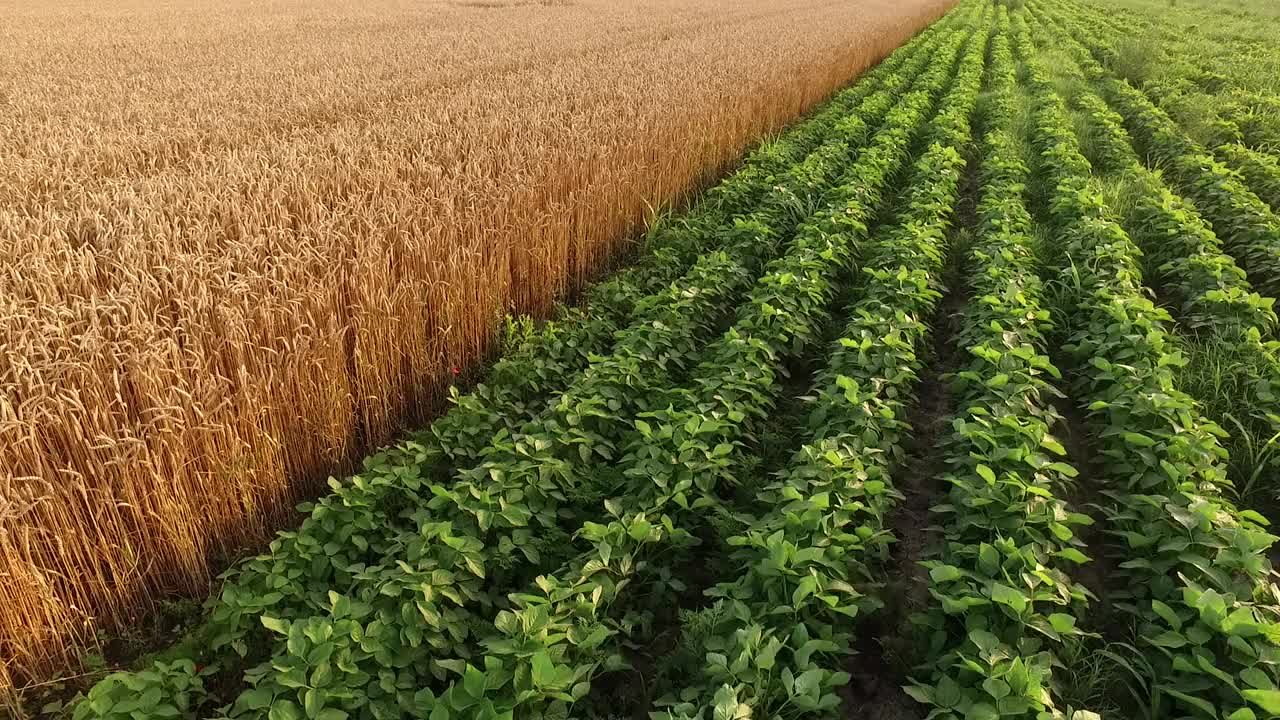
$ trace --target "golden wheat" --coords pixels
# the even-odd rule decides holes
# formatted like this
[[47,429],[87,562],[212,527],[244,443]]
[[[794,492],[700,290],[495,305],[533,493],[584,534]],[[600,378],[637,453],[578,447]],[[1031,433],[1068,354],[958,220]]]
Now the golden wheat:
[[503,311],[542,313],[616,259],[652,207],[675,201],[723,172],[751,143],[793,119],[942,12],[944,0],[741,0],[589,0],[572,3],[238,0],[220,3],[74,0],[46,3],[0,1],[0,260],[0,692],[74,668],[99,629],[125,626],[167,594],[205,593],[212,573],[289,521],[291,507],[370,448],[437,412],[450,367],[471,365],[488,350]]

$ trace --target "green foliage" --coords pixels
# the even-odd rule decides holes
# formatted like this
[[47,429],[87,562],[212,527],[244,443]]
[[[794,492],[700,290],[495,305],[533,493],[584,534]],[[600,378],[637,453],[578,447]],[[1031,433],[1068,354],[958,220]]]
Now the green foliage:
[[[1192,331],[1190,362],[1178,375],[1179,387],[1201,402],[1207,416],[1231,430],[1232,476],[1240,482],[1240,496],[1249,497],[1256,491],[1258,482],[1274,471],[1276,458],[1272,440],[1280,430],[1279,407],[1280,371],[1275,343],[1262,340],[1273,332],[1277,323],[1272,300],[1254,293],[1244,271],[1224,252],[1212,228],[1202,219],[1196,207],[1167,189],[1160,176],[1141,167],[1121,118],[1090,90],[1077,95],[1075,102],[1089,112],[1095,142],[1105,149],[1103,156],[1108,168],[1118,176],[1128,198],[1121,220],[1126,230],[1144,251],[1148,275],[1180,303],[1178,316],[1182,326]],[[1103,73],[1085,49],[1069,41],[1065,46],[1077,49],[1074,57],[1096,77]]]
[[1207,416],[1216,419],[1229,432],[1230,472],[1241,500],[1257,500],[1262,493],[1277,498],[1277,488],[1269,481],[1280,467],[1280,420],[1275,414],[1280,395],[1280,356],[1275,341],[1263,342],[1256,330],[1235,334],[1192,336],[1186,344],[1188,362],[1179,377],[1180,387],[1190,395],[1201,400]]
[[[980,86],[985,33],[977,32],[964,48],[957,76],[925,132],[932,144],[916,164],[894,228],[865,247],[865,284],[827,368],[817,378],[807,424],[814,440],[802,447],[761,500],[773,510],[730,541],[735,562],[745,570],[736,580],[719,584],[709,592],[718,599],[714,630],[688,634],[703,639],[706,660],[698,679],[673,690],[657,704],[667,708],[659,717],[799,717],[829,714],[838,701],[833,689],[848,678],[838,667],[838,655],[849,651],[848,621],[880,607],[880,601],[856,589],[875,587],[867,562],[885,556],[891,538],[884,524],[886,515],[901,496],[893,489],[889,469],[901,458],[903,437],[910,430],[903,421],[920,362],[916,351],[929,330],[923,322],[937,302],[945,235],[955,203],[963,160],[957,150],[968,142],[969,118]],[[857,161],[848,205],[837,217],[864,217],[877,203],[878,195],[904,159],[931,99],[924,91],[910,94]],[[944,83],[949,65],[941,62],[921,84],[937,89]],[[861,226],[850,228],[860,238],[867,231]]]
[[1115,46],[1113,54],[1109,57],[1109,66],[1117,75],[1138,86],[1157,78],[1162,67],[1163,49],[1158,41],[1150,36],[1129,36]]
[[[1104,505],[1109,531],[1116,539],[1121,577],[1110,579],[1117,607],[1130,614],[1139,641],[1129,667],[1146,667],[1144,701],[1150,717],[1254,717],[1256,712],[1272,713],[1266,688],[1274,687],[1280,635],[1266,549],[1277,538],[1263,531],[1261,515],[1234,507],[1221,493],[1227,482],[1220,428],[1205,420],[1191,399],[1176,388],[1176,372],[1186,361],[1167,329],[1170,318],[1144,296],[1137,247],[1114,221],[1087,179],[1090,171],[1067,124],[1064,108],[1025,45],[1038,109],[1035,138],[1041,159],[1042,186],[1051,190],[1052,221],[1080,278],[1071,343],[1064,348],[1073,362],[1076,391],[1087,404],[1111,487]],[[1122,109],[1139,107],[1137,96],[1103,79]],[[1159,135],[1172,142],[1173,133]]]
[[1280,207],[1280,162],[1273,156],[1247,148],[1237,142],[1223,142],[1213,149],[1215,154],[1226,163],[1239,172],[1246,182],[1249,188],[1268,204],[1273,211]]
[[176,718],[191,717],[204,693],[204,678],[211,673],[205,670],[198,670],[194,663],[188,660],[178,660],[171,662],[158,662],[148,669],[138,673],[112,673],[94,686],[83,700],[76,705],[71,717],[75,720],[85,720],[89,718],[102,718],[106,720],[138,720],[142,718]]
[[1272,296],[1280,289],[1280,221],[1268,206],[1242,182],[1240,177],[1184,135],[1171,118],[1155,105],[1139,90],[1115,78],[1099,76],[1099,87],[1124,117],[1127,125],[1146,152],[1161,162],[1182,191],[1194,201],[1226,248],[1249,273],[1259,291]]
[[[672,538],[690,538],[722,504],[721,489],[733,484],[743,461],[743,442],[765,419],[779,389],[778,374],[786,357],[798,354],[815,341],[835,293],[834,281],[867,234],[866,218],[877,203],[877,197],[905,158],[927,94],[909,93],[908,102],[890,111],[886,122],[856,162],[844,165],[849,176],[822,199],[823,210],[803,224],[785,254],[769,264],[738,311],[732,328],[700,354],[689,384],[666,395],[664,408],[636,414],[636,434],[624,445],[616,467],[609,469],[618,506],[645,508],[645,514],[669,513]],[[835,650],[829,623],[811,639],[789,624],[784,635],[767,626],[737,627],[748,608],[736,584],[733,589],[719,588],[712,594],[732,596],[725,623],[736,628],[707,635],[709,688],[731,683],[740,703],[770,707],[772,702],[808,711],[832,707],[837,698],[830,691],[843,680],[842,674],[808,667],[815,653]],[[820,617],[856,615],[861,597],[848,583],[803,576],[822,567],[840,574],[839,556],[804,551],[773,535],[759,536],[757,523],[746,534],[727,539],[730,546],[744,548],[738,561],[745,562],[764,546],[772,556],[791,554],[797,584],[757,588],[756,600],[788,601]],[[636,592],[621,593],[631,576],[619,579],[616,592],[603,594],[616,605],[606,622],[606,648],[614,648],[634,631],[643,631],[645,613]],[[530,716],[557,715],[557,704],[579,698],[523,691],[517,686],[500,685],[485,694],[498,713],[511,709]],[[597,669],[619,664],[598,658],[595,649],[567,646],[551,655],[578,682],[588,682]],[[647,603],[660,603],[679,588],[655,566],[636,564],[632,588],[645,586]],[[550,578],[571,578],[626,549],[625,538],[617,538],[588,558],[580,558]],[[784,646],[781,636],[794,641],[797,667],[768,675]],[[511,662],[495,655],[496,644],[487,640],[486,667],[509,667]],[[848,147],[857,147],[864,137],[863,126],[846,123]],[[666,564],[692,543],[684,542],[662,551]],[[951,205],[922,197],[918,204],[937,213]],[[582,600],[569,596],[565,612],[582,607]],[[455,682],[439,702],[448,702],[458,686]],[[691,699],[682,693],[676,713]],[[953,189],[958,174],[949,174]],[[654,591],[655,583],[669,587]],[[518,662],[512,676],[519,678]]]
[[504,318],[503,334],[500,346],[502,355],[507,356],[514,354],[534,342],[538,334],[538,326],[535,319],[527,315],[509,315]]
[[1003,16],[992,49],[991,84],[998,100],[988,106],[988,132],[984,140],[979,234],[971,250],[971,297],[959,339],[974,359],[955,376],[955,392],[964,410],[952,420],[953,431],[943,451],[949,463],[947,500],[931,509],[940,519],[946,543],[938,560],[925,561],[935,606],[917,623],[931,631],[923,680],[905,688],[913,698],[933,708],[930,717],[946,718],[1047,716],[1060,710],[1052,680],[1056,649],[1086,634],[1077,626],[1088,592],[1072,581],[1065,568],[1088,560],[1072,526],[1093,523],[1088,516],[1070,511],[1056,493],[1069,485],[1077,470],[1060,458],[1066,451],[1049,430],[1059,419],[1050,402],[1057,393],[1050,381],[1059,374],[1045,354],[1044,332],[1049,326],[1048,314],[1039,307],[1041,291],[1031,239],[1031,221],[1021,197],[1028,173],[1007,130],[1011,126],[1015,77],[1007,39],[1008,19]]

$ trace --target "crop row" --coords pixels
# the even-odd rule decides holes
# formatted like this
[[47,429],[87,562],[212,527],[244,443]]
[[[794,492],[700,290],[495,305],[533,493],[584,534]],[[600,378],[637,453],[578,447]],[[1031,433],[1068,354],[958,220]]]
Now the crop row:
[[[762,170],[757,183],[768,187],[751,215],[712,233],[729,242],[727,250],[703,256],[682,279],[655,295],[639,297],[646,273],[629,273],[632,291],[615,282],[594,296],[637,307],[632,323],[617,334],[613,354],[597,358],[582,348],[581,323],[561,324],[495,370],[495,386],[511,393],[481,390],[433,428],[434,437],[372,460],[368,471],[315,508],[301,530],[278,539],[271,555],[249,562],[231,577],[203,633],[207,642],[245,654],[254,646],[267,646],[270,659],[245,674],[251,686],[230,711],[249,716],[276,707],[299,709],[309,716],[347,706],[375,718],[415,712],[425,701],[416,692],[432,674],[441,682],[454,672],[470,678],[463,660],[491,648],[484,628],[491,618],[500,631],[510,615],[502,590],[526,584],[538,567],[575,553],[568,531],[580,524],[576,542],[596,549],[608,534],[625,524],[627,536],[642,536],[635,513],[618,519],[599,534],[578,519],[583,507],[598,506],[600,491],[591,487],[591,463],[611,460],[635,431],[627,418],[646,407],[636,403],[647,388],[665,399],[669,387],[690,368],[705,336],[735,299],[805,211],[848,165],[873,124],[929,57],[936,40],[947,35],[945,22],[904,48],[899,73],[878,73],[860,85],[882,86],[878,92],[858,93],[858,113],[825,115],[822,147],[779,177]],[[148,688],[159,690],[156,707],[187,711],[198,702],[203,672],[186,661],[161,663],[146,673],[113,677],[94,689],[78,716],[128,716]],[[530,409],[529,395],[548,392],[562,382],[568,386],[547,410]],[[713,199],[717,207],[753,199],[746,183]],[[448,466],[475,460],[480,464],[448,474]],[[349,690],[368,682],[368,692]],[[573,368],[590,359],[584,373]],[[511,415],[529,419],[514,425]]]
[[1041,161],[1039,171],[1050,187],[1051,224],[1075,270],[1078,286],[1071,299],[1075,311],[1071,341],[1064,349],[1072,363],[1077,399],[1086,403],[1103,462],[1105,531],[1117,541],[1112,548],[1120,562],[1109,582],[1116,607],[1131,615],[1139,651],[1124,658],[1145,683],[1142,701],[1155,717],[1270,718],[1280,711],[1275,660],[1279,657],[1276,590],[1269,582],[1270,564],[1264,551],[1276,539],[1261,529],[1262,519],[1251,511],[1239,511],[1221,495],[1227,483],[1219,441],[1192,401],[1176,388],[1174,370],[1183,361],[1167,328],[1170,318],[1146,298],[1135,245],[1115,221],[1090,180],[1091,166],[1081,153],[1061,101],[1035,55],[1025,29],[1019,35],[1018,52],[1027,67],[1034,104],[1032,136]]
[[1248,272],[1253,283],[1261,292],[1274,296],[1280,288],[1280,221],[1270,208],[1240,180],[1239,176],[1185,136],[1172,120],[1142,93],[1117,78],[1102,78],[1099,82],[1102,91],[1123,116],[1146,152],[1163,164],[1180,190],[1193,200],[1232,254]]
[[[881,194],[897,174],[897,168],[902,166],[923,118],[922,114],[934,102],[933,97],[947,80],[950,63],[939,63],[922,80],[928,91],[906,96],[895,110],[896,122],[886,125],[858,160],[842,192],[843,198],[829,218],[812,226],[814,242],[824,238],[840,238],[842,243],[851,244],[840,264],[845,267],[853,261],[847,254],[862,255],[868,224],[875,213]],[[760,373],[771,366],[765,357],[757,357],[745,364],[731,364],[731,357],[712,362],[708,369],[729,367],[733,370],[726,376],[700,389],[701,399],[691,405],[702,413],[710,412],[713,418],[740,416],[762,418],[769,399],[778,389],[771,372]],[[715,504],[714,493],[732,485],[740,463],[704,463],[700,460],[674,467],[644,468],[645,472],[656,477],[664,488],[670,483],[681,489],[687,488],[705,501]],[[738,422],[722,422],[709,440],[719,446],[740,444],[743,434]],[[819,687],[802,685],[788,689],[786,702],[805,704],[810,700],[818,702]],[[794,344],[781,335],[766,336],[764,348],[772,355],[782,356],[795,352]],[[657,418],[665,427],[676,428],[701,416],[665,414]],[[659,443],[658,452],[645,452],[650,462],[673,454],[676,448]]]
[[[990,15],[984,15],[965,50],[950,91],[923,133],[929,148],[913,167],[895,225],[875,237],[865,249],[865,284],[857,285],[858,301],[826,369],[818,374],[807,424],[813,439],[797,451],[777,481],[764,490],[763,502],[772,509],[731,540],[733,565],[745,568],[743,574],[710,590],[718,604],[703,614],[713,619],[701,638],[706,661],[661,700],[667,718],[807,717],[825,715],[839,702],[834,691],[847,680],[838,658],[850,651],[850,620],[880,605],[868,592],[875,580],[866,563],[884,552],[891,537],[883,522],[898,496],[891,483],[890,468],[901,457],[905,409],[919,364],[916,352],[928,329],[924,322],[938,300],[939,275],[964,160],[958,151],[967,140],[968,122],[981,82]],[[855,216],[868,216],[889,176],[884,166],[905,160],[907,139],[887,138],[886,152],[860,159],[857,186],[875,188],[871,194],[854,194],[846,211]],[[922,122],[928,106],[908,97],[904,103]]]
[[[522,716],[559,715],[589,691],[592,674],[619,662],[618,643],[641,627],[646,606],[666,601],[675,590],[667,570],[722,501],[720,494],[734,475],[735,458],[748,431],[763,418],[778,390],[778,374],[786,357],[800,352],[816,337],[834,294],[836,278],[850,260],[856,233],[866,225],[848,209],[849,198],[874,191],[875,184],[849,183],[836,188],[825,209],[805,223],[788,253],[770,265],[729,331],[702,354],[692,385],[669,394],[665,410],[641,414],[636,424],[640,431],[611,472],[617,480],[612,507],[641,508],[642,517],[662,518],[666,533],[656,537],[634,531],[616,531],[555,573],[536,579],[538,590],[510,596],[518,608],[498,618],[483,663],[466,671],[485,679],[481,695],[462,677],[424,710],[487,718],[518,711]],[[928,103],[946,78],[946,60],[920,78],[921,89],[907,95],[907,105],[897,107],[853,167],[860,168],[886,144],[905,149],[918,118],[907,109],[912,101]],[[528,627],[546,616],[565,627],[596,627],[601,644],[531,635]],[[588,521],[579,533],[595,539],[601,533]]]
[[[1277,324],[1273,298],[1265,298],[1253,292],[1245,274],[1223,250],[1217,237],[1192,204],[1167,189],[1160,175],[1143,167],[1117,114],[1090,88],[1084,77],[1104,77],[1105,71],[1071,36],[1059,34],[1050,40],[1055,46],[1070,48],[1085,72],[1077,77],[1075,102],[1088,115],[1093,143],[1104,169],[1125,179],[1128,198],[1121,224],[1144,253],[1160,288],[1178,300],[1180,325],[1230,351],[1230,355],[1242,361],[1242,366],[1227,372],[1250,373],[1248,381],[1239,384],[1239,393],[1229,401],[1239,410],[1232,417],[1256,437],[1269,438],[1280,430],[1280,347],[1271,339]],[[1240,473],[1246,483],[1268,470],[1266,461],[1253,460],[1258,465]]]
[[[1265,154],[1280,147],[1280,116],[1275,97],[1264,92],[1237,87],[1235,74],[1205,50],[1223,47],[1218,40],[1205,44],[1204,35],[1194,26],[1180,28],[1177,23],[1157,23],[1139,13],[1126,12],[1119,8],[1110,8],[1103,14],[1089,4],[1063,4],[1063,9],[1074,15],[1090,15],[1096,20],[1095,29],[1104,31],[1114,44],[1135,37],[1161,38],[1163,70],[1154,77],[1145,79],[1141,88],[1173,115],[1207,132],[1217,153],[1218,145],[1239,143]],[[1230,54],[1230,62],[1237,67],[1249,65],[1255,53],[1265,59],[1270,49],[1262,43],[1237,45]]]
[[1274,156],[1250,149],[1237,142],[1221,144],[1214,148],[1215,154],[1226,163],[1241,174],[1250,188],[1272,208],[1273,212],[1280,211],[1280,163]]
[[1187,328],[1217,331],[1234,327],[1257,327],[1269,333],[1275,326],[1274,299],[1262,297],[1253,291],[1245,273],[1221,248],[1221,242],[1193,205],[1169,189],[1159,175],[1143,166],[1118,115],[1095,93],[1085,86],[1073,100],[1089,117],[1096,151],[1101,156],[1101,169],[1125,178],[1130,188],[1122,224],[1148,257],[1161,285],[1179,299],[1179,318]]
[[[1218,160],[1238,173],[1246,186],[1251,190],[1275,212],[1280,211],[1280,164],[1267,151],[1256,146],[1264,132],[1255,117],[1240,106],[1239,101],[1222,103],[1216,96],[1204,92],[1199,85],[1207,80],[1203,76],[1192,79],[1176,76],[1168,80],[1143,82],[1140,89],[1181,125],[1189,135],[1193,135],[1210,150]],[[1248,135],[1253,138],[1255,145],[1248,144],[1242,124],[1250,129]]]
[[[1253,61],[1271,62],[1269,45],[1243,38],[1177,22],[1169,22],[1135,8],[1113,7],[1101,8],[1097,3],[1075,0],[1068,0],[1057,4],[1074,15],[1090,16],[1097,21],[1099,29],[1104,29],[1114,38],[1138,38],[1159,44],[1162,57],[1177,63],[1180,70],[1191,69],[1190,73],[1181,73],[1198,86],[1212,93],[1239,92],[1268,95],[1266,90],[1244,90],[1255,83],[1241,83],[1250,79],[1247,73],[1237,72],[1238,67],[1246,67]],[[1169,72],[1139,73],[1162,79],[1171,77]],[[1213,42],[1202,42],[1211,37]]]
[[[1280,289],[1280,217],[1244,183],[1238,175],[1184,133],[1180,127],[1142,92],[1121,78],[1105,75],[1093,78],[1101,92],[1124,118],[1127,126],[1145,154],[1162,165],[1183,194],[1194,201],[1201,214],[1209,221],[1227,249],[1248,272],[1255,288],[1265,295],[1274,297]],[[1106,35],[1096,29],[1096,23],[1087,23],[1078,17],[1069,19],[1058,13],[1050,14],[1060,22],[1066,22],[1077,39],[1088,47],[1105,66],[1115,52],[1101,39]]]
[[1280,149],[1280,98],[1243,91],[1236,91],[1225,97],[1219,97],[1221,115],[1231,121],[1240,134],[1240,141],[1252,149],[1267,153],[1274,153]]
[[[1280,146],[1280,119],[1277,112],[1277,98],[1238,88],[1223,88],[1222,76],[1212,70],[1194,70],[1190,76],[1172,75],[1145,81],[1141,88],[1185,127],[1196,132],[1225,161],[1234,166],[1236,161],[1263,158]],[[1223,157],[1222,150],[1230,150],[1234,147],[1250,150],[1245,154],[1235,153],[1234,157]],[[1263,170],[1268,175],[1272,174],[1270,170]]]
[[[1211,135],[1221,142],[1244,142],[1254,149],[1271,153],[1280,143],[1280,101],[1272,92],[1240,83],[1248,74],[1235,71],[1239,68],[1248,68],[1259,60],[1272,64],[1271,47],[1261,42],[1237,41],[1234,37],[1207,33],[1195,24],[1184,26],[1177,22],[1162,22],[1136,10],[1111,5],[1104,9],[1088,0],[1054,4],[1072,17],[1088,17],[1096,31],[1117,49],[1134,38],[1158,41],[1158,58],[1151,58],[1161,64],[1161,73],[1143,73],[1143,88],[1163,106],[1178,105],[1183,94],[1194,94],[1199,105],[1194,111],[1193,123],[1202,124],[1207,113],[1215,127]],[[1119,50],[1107,50],[1107,61],[1120,58]],[[1142,48],[1149,53],[1151,45]]]
[[946,501],[931,509],[940,520],[944,541],[939,559],[926,561],[934,603],[922,624],[932,631],[926,680],[906,688],[911,695],[934,709],[931,717],[951,719],[1012,717],[1097,718],[1097,714],[1062,707],[1053,678],[1057,648],[1084,635],[1077,622],[1089,593],[1069,576],[1068,566],[1088,561],[1072,526],[1093,523],[1088,516],[1071,511],[1060,495],[1078,472],[1061,458],[1067,451],[1050,431],[1061,420],[1051,402],[1057,393],[1050,379],[1059,376],[1045,349],[1050,316],[1041,304],[1042,291],[1028,213],[1022,195],[1028,176],[1013,131],[1015,68],[1007,40],[1007,17],[991,52],[991,78],[983,143],[978,233],[970,252],[970,296],[958,340],[973,359],[955,375],[954,391],[963,412],[952,419],[953,432],[942,450],[950,467],[943,480],[950,487]]
[[[1230,82],[1230,77],[1213,71],[1196,69],[1188,75],[1177,70],[1164,72],[1158,78],[1145,80],[1140,89],[1185,126],[1198,132],[1220,161],[1240,173],[1246,185],[1275,211],[1280,211],[1280,164],[1269,154],[1264,116],[1250,110],[1241,92],[1229,93],[1225,102],[1220,94],[1206,92],[1206,88],[1219,91]],[[1112,47],[1117,39],[1134,36],[1148,29],[1129,21],[1093,14],[1090,28],[1095,31],[1107,29],[1109,38],[1099,43],[1099,52],[1109,60],[1117,56]],[[1179,67],[1186,69],[1188,57],[1179,57]],[[1200,53],[1188,53],[1193,59]]]

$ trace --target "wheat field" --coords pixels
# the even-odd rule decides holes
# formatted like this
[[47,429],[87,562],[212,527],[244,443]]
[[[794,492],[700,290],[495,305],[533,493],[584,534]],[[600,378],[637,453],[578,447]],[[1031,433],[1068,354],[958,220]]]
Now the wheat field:
[[938,0],[647,0],[544,2],[372,0],[67,1],[35,3],[1,0],[0,10],[0,368],[0,693],[78,669],[81,654],[170,595],[204,595],[214,574],[291,520],[291,508],[371,449],[432,418],[454,373],[484,360],[505,312],[543,314],[623,256],[648,218],[728,170],[743,151],[831,93],[946,9]]

